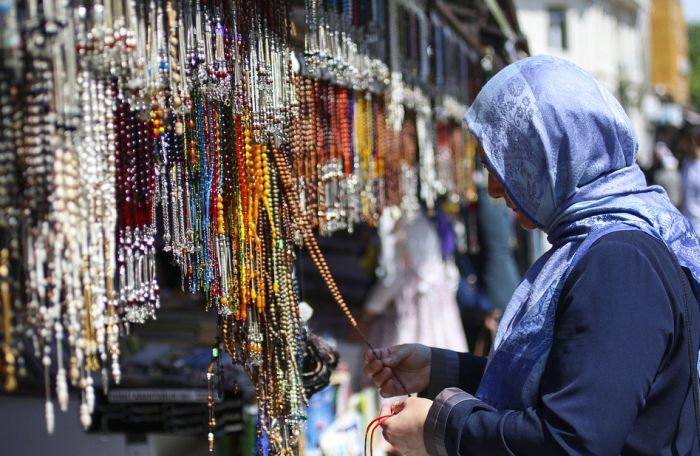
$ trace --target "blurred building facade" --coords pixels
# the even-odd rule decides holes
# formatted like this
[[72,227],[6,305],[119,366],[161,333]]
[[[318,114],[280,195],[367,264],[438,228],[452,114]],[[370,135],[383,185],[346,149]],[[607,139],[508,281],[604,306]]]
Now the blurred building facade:
[[555,55],[572,61],[590,73],[617,97],[632,120],[639,137],[641,159],[649,151],[652,143],[652,135],[643,106],[649,85],[649,55],[648,40],[649,22],[648,17],[650,0],[514,0],[520,27],[527,40],[532,55],[541,54]]
[[650,26],[650,80],[657,94],[664,95],[670,95],[673,100],[685,106],[689,101],[689,70],[687,28],[680,0],[650,0],[649,22]]

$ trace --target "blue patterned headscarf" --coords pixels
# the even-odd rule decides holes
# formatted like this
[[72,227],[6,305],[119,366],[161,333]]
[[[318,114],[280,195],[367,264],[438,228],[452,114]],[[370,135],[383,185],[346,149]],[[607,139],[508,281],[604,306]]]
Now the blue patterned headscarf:
[[570,62],[550,56],[538,56],[525,59],[510,65],[494,76],[483,88],[465,117],[470,130],[482,144],[489,170],[499,179],[509,197],[526,216],[546,232],[553,247],[532,266],[514,293],[506,309],[498,330],[492,355],[477,393],[479,398],[501,409],[520,409],[537,404],[540,379],[551,348],[556,306],[564,281],[587,244],[584,240],[618,228],[641,230],[663,241],[676,255],[681,265],[689,269],[696,281],[700,283],[700,244],[690,224],[673,206],[663,189],[657,186],[648,187],[642,172],[635,162],[638,143],[630,120],[614,97],[588,74]]

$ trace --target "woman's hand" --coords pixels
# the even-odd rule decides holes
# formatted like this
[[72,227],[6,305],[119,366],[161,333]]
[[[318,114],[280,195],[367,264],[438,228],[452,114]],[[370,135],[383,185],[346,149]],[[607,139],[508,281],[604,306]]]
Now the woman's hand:
[[[420,344],[404,344],[383,349],[376,350],[376,355],[371,351],[365,352],[365,364],[364,371],[380,391],[381,396],[388,397],[420,392],[428,388],[430,373],[430,348]],[[408,391],[403,388],[396,378],[397,375]]]
[[383,430],[383,435],[386,441],[402,456],[428,456],[425,446],[423,434],[424,426],[428,413],[433,402],[423,398],[410,397],[389,406],[390,405],[383,406],[380,416],[395,414],[381,423]]

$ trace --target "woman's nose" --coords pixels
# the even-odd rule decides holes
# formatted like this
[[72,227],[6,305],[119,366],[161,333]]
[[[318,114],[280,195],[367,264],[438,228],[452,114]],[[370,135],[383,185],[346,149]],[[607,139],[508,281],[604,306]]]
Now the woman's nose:
[[487,191],[490,196],[495,199],[504,197],[504,190],[499,180],[489,172],[488,174],[487,187]]

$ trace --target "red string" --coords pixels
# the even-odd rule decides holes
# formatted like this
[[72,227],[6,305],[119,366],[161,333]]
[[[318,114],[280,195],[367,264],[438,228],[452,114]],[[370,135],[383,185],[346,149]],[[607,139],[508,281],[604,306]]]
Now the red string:
[[[364,456],[367,456],[367,448],[368,434],[370,438],[369,440],[370,456],[373,456],[373,443],[374,433],[376,429],[380,426],[389,418],[393,417],[396,413],[393,413],[389,415],[380,416],[372,420],[368,425],[366,429],[364,441]],[[371,427],[371,433],[369,432]]]
[[370,437],[370,456],[373,456],[373,443],[374,433],[378,427],[379,427],[387,420],[392,416],[388,416],[386,417],[385,417],[381,420],[377,422],[375,426],[373,428]]

